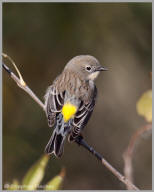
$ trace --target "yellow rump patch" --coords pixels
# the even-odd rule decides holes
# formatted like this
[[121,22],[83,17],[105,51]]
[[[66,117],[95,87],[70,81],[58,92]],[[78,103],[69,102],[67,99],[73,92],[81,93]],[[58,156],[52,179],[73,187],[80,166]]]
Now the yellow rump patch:
[[75,113],[76,113],[77,109],[78,108],[74,105],[70,103],[66,103],[66,105],[65,103],[62,109],[62,113],[64,118],[64,122],[66,122],[72,118],[73,118]]

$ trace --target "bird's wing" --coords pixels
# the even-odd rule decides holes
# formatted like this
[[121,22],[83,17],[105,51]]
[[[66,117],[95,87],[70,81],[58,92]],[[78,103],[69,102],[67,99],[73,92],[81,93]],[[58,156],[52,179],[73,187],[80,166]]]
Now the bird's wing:
[[64,101],[64,97],[65,93],[63,92],[58,92],[58,91],[54,85],[52,85],[48,88],[47,93],[45,96],[45,99],[46,113],[48,120],[48,125],[51,127],[53,127],[55,124],[56,115],[60,112],[61,112],[62,106],[63,108]]
[[88,121],[93,111],[94,107],[97,94],[97,89],[95,85],[92,97],[88,104],[85,104],[82,100],[80,106],[73,120],[73,127],[72,132],[70,136],[69,140],[74,140],[80,133],[83,128],[84,128]]

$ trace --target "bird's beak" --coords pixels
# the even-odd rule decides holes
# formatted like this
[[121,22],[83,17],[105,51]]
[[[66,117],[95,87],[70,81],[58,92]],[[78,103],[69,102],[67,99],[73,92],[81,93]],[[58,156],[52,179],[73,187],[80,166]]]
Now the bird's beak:
[[100,66],[100,67],[97,68],[96,71],[108,71],[108,68]]

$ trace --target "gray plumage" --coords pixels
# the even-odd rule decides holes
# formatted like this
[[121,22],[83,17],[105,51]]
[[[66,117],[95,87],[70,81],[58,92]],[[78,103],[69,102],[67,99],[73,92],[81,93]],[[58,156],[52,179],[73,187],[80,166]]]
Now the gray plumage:
[[[97,96],[97,91],[96,87],[94,83],[94,79],[99,75],[99,71],[106,70],[105,68],[101,67],[97,59],[92,56],[88,55],[80,55],[82,56],[77,56],[70,60],[65,67],[62,73],[57,77],[53,83],[47,90],[45,97],[45,103],[46,113],[48,120],[48,124],[50,127],[54,127],[53,133],[44,151],[49,154],[54,153],[58,158],[63,154],[64,144],[65,139],[68,135],[68,141],[74,141],[79,135],[84,127],[87,123],[92,113],[95,104],[96,94]],[[68,122],[64,122],[63,116],[61,112],[63,105],[68,102],[71,103],[77,107],[77,111],[72,119],[71,118]]]

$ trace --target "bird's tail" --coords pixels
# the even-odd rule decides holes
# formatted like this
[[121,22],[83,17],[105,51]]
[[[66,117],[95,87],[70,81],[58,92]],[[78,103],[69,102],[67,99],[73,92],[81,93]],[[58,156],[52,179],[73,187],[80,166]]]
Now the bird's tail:
[[53,153],[56,155],[54,156],[60,157],[62,156],[64,149],[64,145],[65,139],[68,134],[69,130],[69,126],[65,123],[64,122],[62,116],[61,118],[61,114],[59,114],[59,117],[57,119],[57,123],[50,139],[45,149],[45,151],[47,154],[51,154]]
[[64,141],[66,136],[62,136],[61,134],[57,134],[56,131],[57,130],[54,130],[52,135],[45,149],[45,152],[48,154],[54,153],[57,157],[61,157],[63,153],[64,147]]

